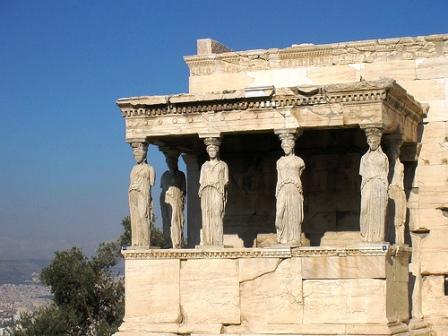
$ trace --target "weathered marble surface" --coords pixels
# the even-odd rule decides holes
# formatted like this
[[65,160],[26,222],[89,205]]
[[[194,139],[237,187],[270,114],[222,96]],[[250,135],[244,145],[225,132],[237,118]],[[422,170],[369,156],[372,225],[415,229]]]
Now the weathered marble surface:
[[282,131],[278,133],[281,141],[281,146],[285,154],[277,162],[277,166],[276,203],[276,215],[275,224],[277,232],[277,241],[281,244],[300,245],[301,241],[301,229],[304,216],[303,201],[303,192],[301,180],[301,175],[305,167],[304,161],[299,157],[294,154],[296,131]]
[[136,161],[136,165],[132,169],[130,176],[130,182],[128,194],[129,198],[129,205],[131,221],[131,230],[132,246],[141,247],[149,247],[151,239],[150,231],[153,211],[153,207],[151,193],[151,189],[154,184],[155,178],[155,170],[146,162],[147,150],[147,143],[133,143],[132,146],[133,154]]
[[160,186],[162,190],[161,193],[160,202],[163,226],[163,232],[165,244],[166,247],[181,248],[183,243],[184,215],[183,211],[184,211],[186,188],[186,183],[185,174],[178,169],[178,157],[179,153],[171,150],[165,150],[166,161],[169,169],[162,176]]
[[377,128],[365,128],[369,150],[361,157],[360,170],[359,172],[362,177],[361,188],[360,232],[362,240],[368,242],[380,242],[385,240],[386,216],[388,183],[387,178],[389,170],[389,164],[387,156],[384,154],[380,146],[382,130]]
[[201,200],[202,226],[201,237],[201,245],[206,246],[223,246],[223,222],[227,200],[227,186],[229,179],[229,174],[227,164],[223,161],[219,159],[219,150],[220,140],[217,138],[207,138],[204,140],[210,160],[205,162],[201,167],[200,178],[199,196]]
[[409,250],[397,250],[387,245],[373,244],[369,246],[340,248],[318,248],[314,247],[286,248],[230,248],[134,250],[124,251],[126,267],[126,286],[127,293],[125,321],[118,335],[146,335],[145,333],[169,333],[176,335],[187,332],[194,334],[219,334],[270,335],[279,333],[313,335],[327,334],[336,335],[346,330],[357,331],[357,335],[372,335],[372,330],[382,330],[384,335],[391,334],[393,329],[407,331],[403,322],[407,320],[407,278],[403,278],[403,274],[407,274]]

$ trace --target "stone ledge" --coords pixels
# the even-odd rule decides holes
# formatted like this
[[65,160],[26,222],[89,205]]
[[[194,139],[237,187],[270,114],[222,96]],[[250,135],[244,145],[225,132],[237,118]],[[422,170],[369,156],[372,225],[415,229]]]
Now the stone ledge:
[[387,243],[379,243],[377,244],[359,244],[358,246],[336,247],[291,247],[265,248],[207,248],[185,249],[123,249],[122,253],[125,259],[225,259],[248,258],[284,258],[314,256],[347,256],[370,255],[410,255],[411,249],[405,245],[400,247],[392,246]]

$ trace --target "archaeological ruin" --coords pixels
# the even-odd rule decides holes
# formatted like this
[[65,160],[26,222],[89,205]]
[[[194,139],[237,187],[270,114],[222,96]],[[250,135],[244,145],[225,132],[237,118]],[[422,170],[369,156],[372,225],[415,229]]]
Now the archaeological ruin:
[[[189,92],[163,96],[143,96],[117,99],[125,123],[125,141],[130,144],[135,161],[130,177],[129,198],[133,245],[123,248],[125,263],[125,317],[117,336],[189,335],[448,335],[448,92],[448,35],[425,36],[348,42],[321,45],[297,44],[281,49],[234,51],[211,39],[197,40],[197,55],[183,57],[190,71]],[[165,247],[157,248],[149,244],[154,207],[161,207]],[[147,155],[148,146],[157,146],[166,157],[167,171],[155,172]],[[162,187],[161,199],[153,199],[151,191],[156,184]],[[186,162],[185,174],[178,167],[178,159]]]

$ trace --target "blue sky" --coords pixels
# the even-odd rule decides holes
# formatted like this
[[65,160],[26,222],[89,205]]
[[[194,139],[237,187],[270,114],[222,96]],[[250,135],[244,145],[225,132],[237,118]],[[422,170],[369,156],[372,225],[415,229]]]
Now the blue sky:
[[[416,1],[264,1],[260,0],[194,1],[88,1],[72,0],[36,1],[0,0],[0,254],[0,258],[49,257],[53,250],[78,245],[91,252],[100,241],[113,239],[120,234],[120,219],[127,214],[127,193],[128,175],[133,163],[129,147],[124,141],[124,123],[114,102],[118,97],[164,94],[188,91],[188,72],[182,56],[195,54],[196,38],[213,38],[236,50],[282,47],[297,43],[326,43],[353,40],[448,33],[448,0]],[[161,154],[153,148],[150,152],[150,160],[160,175],[166,169]]]

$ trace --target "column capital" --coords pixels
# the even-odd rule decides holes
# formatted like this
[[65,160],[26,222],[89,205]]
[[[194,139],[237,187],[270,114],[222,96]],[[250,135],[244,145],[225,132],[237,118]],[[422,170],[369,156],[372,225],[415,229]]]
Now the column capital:
[[359,124],[359,127],[366,132],[369,129],[380,129],[382,132],[384,129],[384,124],[382,123],[368,123],[364,124]]
[[170,146],[162,145],[164,146],[159,146],[159,151],[161,151],[165,156],[166,157],[173,157],[178,158],[181,153],[182,152],[174,148],[168,147]]
[[206,132],[204,133],[198,133],[198,135],[200,139],[211,138],[221,138],[222,136],[223,135],[219,132]]
[[294,139],[295,139],[303,133],[303,129],[301,128],[284,128],[280,129],[274,129],[274,133],[281,139],[287,137],[291,137],[292,135]]

